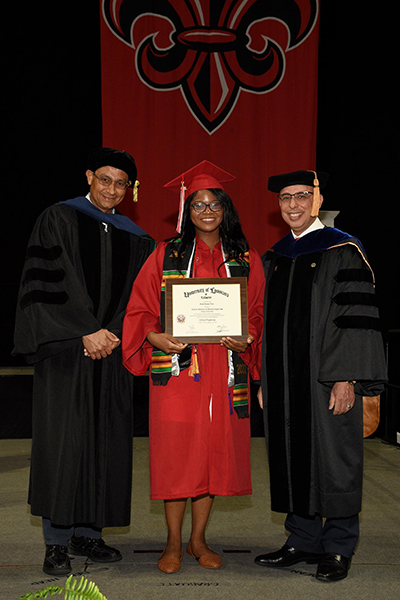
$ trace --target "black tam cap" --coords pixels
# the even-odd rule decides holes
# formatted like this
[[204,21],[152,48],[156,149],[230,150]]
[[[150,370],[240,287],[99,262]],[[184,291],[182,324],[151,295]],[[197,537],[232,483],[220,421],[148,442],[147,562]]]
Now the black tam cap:
[[315,186],[315,179],[318,179],[320,189],[324,188],[329,178],[329,174],[324,172],[315,173],[314,171],[301,170],[297,171],[269,177],[267,190],[278,193],[285,187],[293,185],[307,185],[313,187]]
[[293,185],[305,185],[313,187],[313,200],[311,212],[311,216],[314,217],[318,216],[321,201],[320,194],[320,188],[323,188],[326,184],[329,177],[328,173],[323,172],[319,172],[304,170],[297,171],[270,177],[268,181],[268,190],[270,191],[279,193],[284,188]]
[[135,182],[137,178],[137,170],[135,162],[132,156],[127,152],[105,147],[93,149],[88,158],[87,168],[94,172],[98,169],[104,166],[110,166],[122,170],[127,174],[130,181]]

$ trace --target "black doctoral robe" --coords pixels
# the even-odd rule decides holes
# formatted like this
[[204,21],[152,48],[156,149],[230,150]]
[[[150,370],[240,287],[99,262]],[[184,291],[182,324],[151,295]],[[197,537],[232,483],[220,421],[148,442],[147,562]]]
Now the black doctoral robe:
[[106,358],[94,361],[83,354],[82,336],[107,328],[121,339],[123,318],[133,282],[139,270],[154,247],[154,242],[109,224],[105,227],[100,221],[64,203],[47,208],[38,219],[29,242],[18,302],[14,354],[22,354],[34,367],[32,458],[29,497],[32,514],[47,517],[56,525],[90,524],[94,527],[125,526],[130,522],[133,423],[132,419],[133,377],[123,366],[120,346]]
[[[374,291],[373,276],[360,243],[349,235],[331,227],[311,232],[295,242],[290,233],[262,257],[266,274],[266,286],[262,364],[262,380],[265,427],[270,470],[271,503],[273,511],[290,512],[304,516],[317,514],[331,518],[353,516],[361,510],[363,456],[362,396],[376,396],[383,391],[386,378],[385,360]],[[335,381],[357,380],[355,407],[344,415],[335,416],[328,408],[330,394]]]

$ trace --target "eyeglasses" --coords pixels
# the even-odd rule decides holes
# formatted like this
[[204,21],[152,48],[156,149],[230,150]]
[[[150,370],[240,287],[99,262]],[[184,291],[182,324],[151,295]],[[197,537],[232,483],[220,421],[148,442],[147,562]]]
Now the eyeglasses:
[[282,203],[286,203],[290,202],[292,197],[299,201],[302,201],[310,199],[310,197],[313,197],[313,192],[305,191],[301,192],[298,192],[293,194],[287,193],[278,195],[279,201]]
[[197,202],[195,202],[190,205],[196,213],[204,213],[207,207],[213,212],[218,212],[222,209],[223,205],[222,202],[218,201],[212,201],[211,203]]
[[129,187],[130,183],[124,180],[118,180],[116,181],[107,176],[98,176],[94,173],[93,173],[95,177],[99,180],[100,184],[104,187],[108,187],[112,185],[114,183],[116,188],[119,190],[125,190]]

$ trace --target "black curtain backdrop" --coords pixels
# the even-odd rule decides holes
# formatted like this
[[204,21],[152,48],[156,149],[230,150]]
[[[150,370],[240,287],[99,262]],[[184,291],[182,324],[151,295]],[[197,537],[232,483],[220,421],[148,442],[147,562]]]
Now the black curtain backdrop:
[[369,261],[375,273],[383,327],[386,343],[388,330],[400,329],[400,306],[398,288],[400,265],[399,236],[392,198],[396,196],[399,155],[397,139],[399,129],[398,108],[394,90],[398,66],[398,29],[393,6],[358,1],[350,2],[322,0],[320,33],[317,167],[330,173],[331,177],[324,204],[325,209],[341,211],[334,225],[360,238],[366,250]]
[[[2,225],[0,333],[0,365],[21,365],[21,359],[11,357],[14,312],[18,286],[28,237],[38,215],[48,205],[80,194],[87,187],[84,175],[89,149],[102,144],[99,9],[99,0],[70,0],[66,2],[30,2],[18,0],[3,8],[5,76],[5,88],[3,153],[3,221]],[[400,328],[398,296],[395,291],[399,275],[398,226],[393,207],[397,194],[397,140],[398,122],[393,90],[397,73],[396,18],[394,6],[358,1],[349,2],[321,0],[320,33],[317,168],[330,172],[331,178],[325,197],[324,209],[341,211],[335,225],[361,238],[375,273],[384,331]]]

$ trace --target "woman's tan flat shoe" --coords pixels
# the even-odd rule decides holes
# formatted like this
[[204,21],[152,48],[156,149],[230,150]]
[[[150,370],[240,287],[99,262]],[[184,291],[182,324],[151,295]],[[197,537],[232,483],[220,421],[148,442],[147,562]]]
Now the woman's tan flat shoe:
[[201,566],[205,568],[214,569],[219,569],[222,565],[222,560],[220,556],[214,552],[207,546],[208,550],[210,550],[210,553],[204,554],[200,556],[195,555],[192,550],[191,541],[189,541],[187,548],[187,553],[198,561]]
[[183,555],[182,550],[181,553],[180,558],[172,557],[164,558],[165,548],[158,561],[158,568],[163,572],[169,574],[174,573],[180,570],[181,566],[181,562]]

